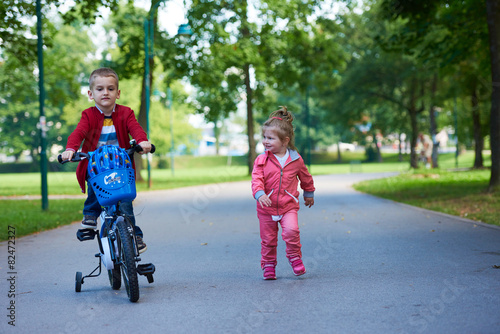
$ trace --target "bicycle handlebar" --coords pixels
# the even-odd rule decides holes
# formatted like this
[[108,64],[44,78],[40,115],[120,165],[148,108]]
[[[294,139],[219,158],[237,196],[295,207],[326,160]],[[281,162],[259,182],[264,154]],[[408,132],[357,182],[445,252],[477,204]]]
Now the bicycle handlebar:
[[[90,154],[82,152],[75,152],[71,160],[67,160],[63,161],[62,159],[62,155],[60,153],[57,158],[59,163],[64,164],[70,162],[79,162],[90,157]],[[142,152],[142,147],[134,142],[136,141],[134,139],[131,143],[132,147],[126,150],[127,154],[131,157],[133,156],[134,152]],[[151,151],[148,153],[153,153],[157,150],[156,149],[155,145],[151,144]]]

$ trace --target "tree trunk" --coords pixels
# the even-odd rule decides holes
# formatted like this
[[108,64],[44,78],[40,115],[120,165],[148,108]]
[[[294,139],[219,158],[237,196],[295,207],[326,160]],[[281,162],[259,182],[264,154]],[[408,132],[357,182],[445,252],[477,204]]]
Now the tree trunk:
[[473,134],[475,143],[474,148],[475,146],[475,157],[474,164],[473,168],[483,168],[483,158],[482,153],[484,142],[482,135],[481,126],[479,105],[477,95],[477,88],[475,82],[472,86],[471,99],[472,114],[473,124]]
[[247,129],[249,149],[248,154],[248,172],[250,176],[253,169],[253,164],[256,157],[256,143],[254,137],[254,127],[253,112],[252,93],[252,89],[250,85],[250,67],[249,63],[244,65],[244,70],[246,93],[247,118]]
[[341,163],[342,162],[342,158],[340,146],[341,141],[339,140],[337,144],[337,163]]
[[438,168],[438,146],[436,141],[437,127],[436,121],[435,102],[435,94],[436,96],[438,78],[437,74],[434,74],[432,83],[431,92],[431,96],[429,113],[430,125],[430,133],[432,140],[433,144],[432,157],[432,168]]
[[417,118],[418,112],[416,104],[416,92],[417,86],[416,79],[413,79],[410,90],[409,95],[410,93],[410,98],[408,108],[410,119],[411,133],[410,146],[410,164],[411,168],[418,169],[418,159],[416,151],[417,140],[418,136],[418,122]]
[[[215,146],[216,156],[219,156],[220,154],[220,135],[221,129],[218,125],[218,121],[217,118],[214,122],[214,128]],[[228,153],[229,155],[229,152]]]
[[380,148],[378,144],[377,135],[376,137],[376,132],[374,129],[373,134],[373,141],[375,145],[376,159],[376,161],[380,163],[383,162],[382,156],[381,155]]
[[486,0],[488,28],[489,32],[491,62],[492,82],[492,96],[491,103],[490,126],[490,136],[491,158],[491,176],[488,190],[492,191],[500,186],[500,2],[497,0]]
[[398,161],[401,162],[403,161],[402,146],[401,138],[402,139],[401,133],[398,133]]
[[[244,75],[244,81],[246,93],[247,121],[247,130],[249,150],[248,151],[248,174],[251,175],[253,168],[253,164],[256,157],[256,144],[254,136],[253,102],[253,94],[251,86],[250,77],[250,68],[251,64],[245,58],[243,67]],[[241,16],[241,26],[240,31],[243,39],[251,39],[248,20],[248,2],[245,0],[241,2],[240,7],[242,11]]]

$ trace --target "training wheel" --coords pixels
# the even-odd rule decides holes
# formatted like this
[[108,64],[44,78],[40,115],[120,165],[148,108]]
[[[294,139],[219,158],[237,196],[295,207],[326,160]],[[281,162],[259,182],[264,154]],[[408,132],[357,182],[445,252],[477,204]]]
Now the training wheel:
[[75,291],[77,292],[81,292],[81,286],[83,282],[82,273],[83,272],[76,272],[75,283]]

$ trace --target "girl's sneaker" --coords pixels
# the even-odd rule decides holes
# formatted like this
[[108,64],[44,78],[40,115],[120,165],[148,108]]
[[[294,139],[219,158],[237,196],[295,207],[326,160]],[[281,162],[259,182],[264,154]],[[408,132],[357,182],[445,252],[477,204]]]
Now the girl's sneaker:
[[275,267],[275,265],[273,264],[265,264],[263,268],[263,279],[266,280],[276,280]]
[[294,275],[298,276],[302,275],[306,273],[306,270],[304,265],[302,261],[299,257],[297,257],[289,259],[289,261],[292,267],[294,274]]

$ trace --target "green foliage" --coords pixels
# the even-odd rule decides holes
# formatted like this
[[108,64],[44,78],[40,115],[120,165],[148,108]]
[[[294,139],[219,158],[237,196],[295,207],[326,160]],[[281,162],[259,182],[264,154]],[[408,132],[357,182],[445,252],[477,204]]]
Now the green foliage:
[[95,23],[95,19],[101,16],[99,10],[102,6],[110,8],[113,11],[117,9],[120,0],[78,0],[63,16],[64,20],[68,23],[73,23],[76,21],[84,20],[83,21],[88,24]]
[[[367,135],[397,133],[428,132],[431,106],[439,109],[438,128],[453,133],[456,114],[459,142],[473,148],[489,132],[488,111],[492,105],[489,101],[491,90],[488,31],[485,20],[486,4],[478,0],[425,2],[382,0],[358,2],[347,1],[337,15],[327,9],[329,2],[316,0],[213,1],[201,0],[191,1],[187,16],[195,34],[188,40],[159,31],[155,14],[135,6],[134,1],[104,0],[75,2],[64,15],[53,11],[63,1],[46,0],[42,2],[46,91],[45,109],[50,125],[48,135],[49,145],[63,145],[83,110],[90,103],[80,89],[85,86],[89,72],[99,66],[111,66],[119,72],[125,94],[119,102],[132,107],[145,125],[143,72],[144,68],[144,18],[154,17],[155,56],[149,61],[155,74],[151,90],[165,92],[168,85],[174,90],[174,143],[185,145],[190,152],[199,134],[187,125],[187,115],[196,112],[204,115],[206,120],[214,123],[216,136],[230,114],[236,111],[240,102],[245,102],[249,115],[259,123],[280,105],[287,105],[296,117],[296,142],[301,152],[306,153],[309,147],[326,147],[338,141],[364,141]],[[16,156],[30,149],[36,160],[39,142],[37,107],[38,99],[35,28],[35,1],[3,1],[0,6],[4,19],[0,24],[0,133],[1,151]],[[170,118],[163,98],[156,100],[153,96],[151,106],[151,134],[163,153],[171,151]],[[111,9],[109,20],[102,25],[104,40],[92,41],[88,36],[89,27],[100,14],[103,6]],[[176,88],[179,78],[189,79],[195,90],[195,96],[188,107],[186,94]],[[247,129],[252,140],[255,125],[252,121]],[[432,77],[438,77],[436,92],[432,92]],[[366,125],[370,132],[359,131],[359,125]],[[151,3],[153,9],[160,2],[156,0]]]
[[[108,40],[110,48],[103,50],[103,59],[105,59],[103,66],[111,67],[120,74],[120,79],[138,78],[144,72],[144,61],[145,57],[144,44],[144,21],[147,16],[147,12],[140,8],[134,6],[132,1],[119,6],[113,11],[109,21],[104,27],[109,35],[113,32],[117,34],[116,48],[112,41]],[[135,92],[141,92],[140,89]],[[139,106],[136,110],[140,110]]]
[[[195,33],[186,46],[184,41],[177,40],[179,50],[187,50],[178,61],[178,70],[181,75],[189,75],[192,83],[197,89],[196,107],[198,112],[204,115],[207,121],[217,123],[236,110],[237,103],[243,100],[247,104],[248,122],[252,123],[254,109],[261,115],[267,115],[279,105],[275,97],[281,94],[285,99],[300,96],[304,99],[306,87],[314,85],[318,90],[323,90],[335,83],[330,74],[336,68],[341,68],[341,48],[333,37],[340,29],[333,21],[320,18],[310,20],[319,2],[315,1],[291,1],[287,2],[268,0],[255,3],[236,1],[219,2],[207,1],[193,1],[187,16]],[[254,20],[249,13],[251,7],[257,14],[259,20]],[[247,126],[249,137],[253,137],[253,123]],[[306,124],[303,112],[296,123]],[[298,115],[301,107],[291,109]]]
[[[17,157],[25,150],[31,151],[36,160],[40,138],[39,129],[38,83],[34,75],[37,64],[34,59],[23,59],[9,49],[5,48],[2,54],[3,60],[0,64],[0,85],[2,93],[0,101],[0,133],[3,152]],[[51,27],[52,34],[51,41],[52,46],[44,51],[44,59],[46,100],[44,109],[47,120],[47,141],[49,149],[54,144],[63,145],[68,132],[62,111],[65,105],[76,100],[80,95],[80,75],[85,66],[84,60],[94,47],[84,31],[80,31],[72,26],[58,26],[56,22],[46,22],[45,28]]]

